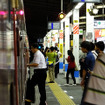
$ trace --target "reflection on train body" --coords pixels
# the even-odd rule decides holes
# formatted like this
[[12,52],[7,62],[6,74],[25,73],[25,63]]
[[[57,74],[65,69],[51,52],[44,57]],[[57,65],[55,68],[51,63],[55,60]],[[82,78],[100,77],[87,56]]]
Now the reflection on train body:
[[23,1],[21,0],[0,0],[0,105],[24,105],[25,87],[26,76],[27,70],[26,65],[28,61],[29,55],[28,48],[29,50],[28,40],[26,32],[25,21],[24,14],[21,14],[20,10],[24,11],[23,6]]

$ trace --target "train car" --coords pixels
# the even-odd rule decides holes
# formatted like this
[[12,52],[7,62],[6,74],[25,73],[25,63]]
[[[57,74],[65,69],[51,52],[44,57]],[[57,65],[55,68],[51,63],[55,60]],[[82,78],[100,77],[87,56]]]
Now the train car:
[[28,39],[26,31],[25,19],[24,12],[23,0],[0,0],[0,105],[24,105],[25,91],[25,87],[27,76],[26,78],[27,70],[27,66],[26,66],[29,61],[29,46]]

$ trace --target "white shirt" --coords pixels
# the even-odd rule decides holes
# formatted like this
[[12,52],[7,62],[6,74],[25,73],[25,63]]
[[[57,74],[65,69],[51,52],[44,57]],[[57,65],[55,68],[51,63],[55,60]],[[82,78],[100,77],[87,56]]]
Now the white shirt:
[[98,55],[96,52],[97,51],[92,50],[94,51],[90,51],[92,52],[94,57],[95,57],[95,61]]
[[58,57],[59,59],[62,53],[59,51],[58,53]]
[[34,55],[33,63],[35,63],[39,65],[36,67],[33,68],[35,69],[42,69],[46,68],[46,64],[44,55],[41,53],[42,52],[38,50]]

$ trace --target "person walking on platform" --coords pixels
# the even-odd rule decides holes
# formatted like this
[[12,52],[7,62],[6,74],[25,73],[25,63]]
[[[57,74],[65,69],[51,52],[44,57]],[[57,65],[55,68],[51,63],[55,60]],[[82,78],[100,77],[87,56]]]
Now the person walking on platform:
[[95,49],[98,54],[98,57],[97,57],[93,71],[93,72],[90,77],[89,84],[88,83],[87,91],[86,95],[84,99],[84,105],[105,105],[105,55],[103,51],[105,48],[105,46],[103,42],[101,41],[98,42],[94,45],[96,46]]
[[26,104],[27,105],[31,105],[31,101],[33,104],[35,100],[35,88],[34,90],[35,85],[38,85],[39,90],[40,94],[40,105],[46,105],[46,96],[45,83],[47,75],[46,72],[46,64],[44,56],[41,52],[42,51],[38,50],[38,44],[34,44],[31,46],[31,50],[34,54],[33,62],[31,64],[27,64],[28,67],[34,67],[34,73],[29,83],[28,85],[27,83],[28,88],[27,86],[26,96],[26,100],[25,98]]
[[57,53],[55,52],[54,51],[54,47],[51,47],[50,50],[50,52],[46,52],[46,57],[48,57],[48,68],[49,80],[50,80],[49,83],[54,83],[55,75],[55,65]]
[[68,50],[67,54],[68,52],[68,58],[66,59],[68,63],[68,67],[66,75],[66,82],[67,84],[65,85],[69,85],[69,75],[71,72],[71,76],[72,78],[74,83],[72,84],[75,85],[76,85],[76,80],[74,76],[75,67],[76,67],[75,63],[75,59],[73,54],[71,50]]
[[83,53],[87,53],[87,56],[85,58],[83,72],[83,73],[82,77],[83,75],[82,80],[80,84],[84,89],[81,102],[81,105],[84,105],[83,100],[86,93],[88,81],[89,81],[90,73],[88,72],[92,71],[95,63],[95,58],[92,53],[91,51],[91,47],[90,44],[91,46],[90,42],[86,41],[83,41],[81,44],[81,49]]

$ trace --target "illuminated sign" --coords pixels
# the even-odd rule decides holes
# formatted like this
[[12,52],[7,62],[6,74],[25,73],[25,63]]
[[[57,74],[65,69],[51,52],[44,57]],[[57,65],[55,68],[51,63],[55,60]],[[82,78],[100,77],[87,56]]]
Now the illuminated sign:
[[97,29],[105,29],[105,21],[101,20],[95,20],[94,23],[94,28]]
[[61,25],[60,26],[60,22],[48,22],[48,29],[59,30]]
[[96,29],[94,30],[95,36],[95,38],[102,37],[104,37],[105,35],[105,29]]
[[96,3],[96,2],[99,3],[103,1],[101,0],[73,0],[73,2],[83,2]]

